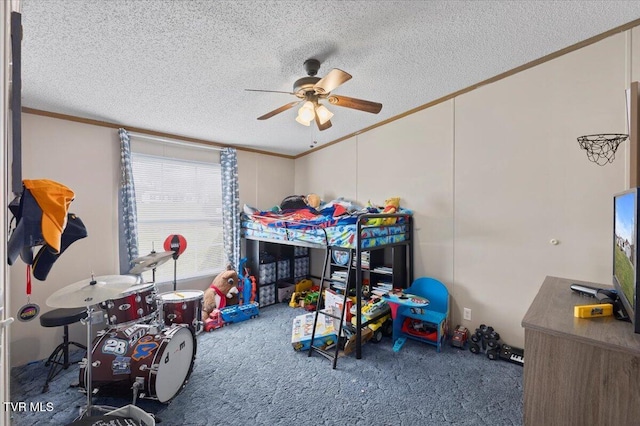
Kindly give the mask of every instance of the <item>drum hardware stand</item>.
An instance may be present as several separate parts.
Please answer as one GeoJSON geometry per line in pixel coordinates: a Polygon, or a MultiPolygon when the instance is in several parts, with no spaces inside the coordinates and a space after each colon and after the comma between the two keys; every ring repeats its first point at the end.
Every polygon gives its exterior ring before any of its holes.
{"type": "MultiPolygon", "coordinates": [[[[152,269],[152,282],[154,283],[154,287],[155,289],[156,279],[156,270],[157,266],[154,266],[152,269]]],[[[152,244],[152,249],[150,253],[152,255],[156,253],[153,241],[152,244]]],[[[156,289],[157,291],[157,288],[156,289]]]]}
{"type": "Polygon", "coordinates": [[[92,371],[93,365],[92,361],[91,332],[92,317],[94,309],[90,304],[87,308],[87,315],[85,319],[81,319],[81,323],[87,326],[87,349],[85,373],[85,385],[87,396],[87,403],[85,407],[80,409],[80,413],[76,420],[79,420],[86,416],[89,417],[93,415],[93,410],[105,413],[115,410],[117,407],[92,405],[92,396],[94,392],[92,382],[92,371]]]}
{"type": "Polygon", "coordinates": [[[178,254],[176,253],[175,252],[173,256],[174,262],[174,274],[173,285],[173,289],[174,293],[176,291],[177,283],[177,264],[178,254]]]}
{"type": "Polygon", "coordinates": [[[177,282],[177,278],[176,274],[177,270],[177,260],[180,255],[186,250],[187,246],[187,241],[182,235],[178,234],[170,234],[165,240],[163,246],[166,251],[173,251],[174,266],[174,270],[173,291],[176,292],[177,282]]]}
{"type": "Polygon", "coordinates": [[[140,392],[144,385],[144,378],[142,377],[136,377],[135,382],[132,386],[133,393],[133,397],[132,404],[136,405],[138,395],[140,392]]]}
{"type": "MultiPolygon", "coordinates": [[[[144,387],[144,383],[145,379],[142,377],[136,377],[135,382],[132,386],[133,392],[133,398],[132,405],[136,406],[137,398],[138,394],[139,394],[141,389],[144,387]]],[[[154,419],[156,423],[160,423],[161,419],[156,416],[154,415],[156,414],[150,414],[154,419]]],[[[141,393],[141,397],[145,397],[145,393],[141,393]]]]}

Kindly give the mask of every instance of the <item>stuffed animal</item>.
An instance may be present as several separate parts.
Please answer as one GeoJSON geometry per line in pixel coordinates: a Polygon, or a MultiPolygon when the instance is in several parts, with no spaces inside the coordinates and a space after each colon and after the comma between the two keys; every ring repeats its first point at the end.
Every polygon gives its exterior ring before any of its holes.
{"type": "Polygon", "coordinates": [[[227,269],[218,274],[214,279],[210,287],[205,290],[203,298],[202,319],[206,322],[210,314],[216,308],[221,309],[227,306],[238,304],[238,290],[237,286],[239,280],[237,272],[233,269],[231,265],[228,265],[227,269]]]}
{"type": "MultiPolygon", "coordinates": [[[[400,205],[400,197],[393,197],[385,200],[385,207],[382,213],[387,213],[392,214],[398,212],[400,205]]],[[[394,216],[394,218],[387,218],[383,219],[382,224],[385,225],[395,224],[397,220],[394,216]]]]}
{"type": "MultiPolygon", "coordinates": [[[[378,208],[380,214],[392,213],[396,213],[399,209],[400,201],[400,197],[393,197],[385,200],[385,207],[381,210],[378,208]]],[[[396,223],[396,218],[375,218],[367,220],[368,225],[378,226],[383,225],[387,225],[396,223]]],[[[368,205],[372,207],[370,200],[368,205]]],[[[369,210],[373,210],[370,207],[369,210]]]]}
{"type": "Polygon", "coordinates": [[[319,195],[313,193],[308,195],[307,194],[306,201],[308,206],[318,210],[319,207],[321,203],[321,200],[319,195]]]}

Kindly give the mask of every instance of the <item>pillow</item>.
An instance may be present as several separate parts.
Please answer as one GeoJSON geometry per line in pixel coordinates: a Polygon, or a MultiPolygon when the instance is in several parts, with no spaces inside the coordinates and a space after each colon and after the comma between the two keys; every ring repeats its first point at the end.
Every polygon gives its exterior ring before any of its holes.
{"type": "Polygon", "coordinates": [[[293,195],[284,198],[280,204],[281,210],[300,209],[307,207],[305,196],[299,195],[293,195]]]}

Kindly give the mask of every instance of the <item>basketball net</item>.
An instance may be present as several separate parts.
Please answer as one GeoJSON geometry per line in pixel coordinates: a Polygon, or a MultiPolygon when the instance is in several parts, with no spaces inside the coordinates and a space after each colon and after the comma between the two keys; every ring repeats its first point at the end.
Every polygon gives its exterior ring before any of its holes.
{"type": "Polygon", "coordinates": [[[591,135],[581,136],[577,138],[579,144],[581,148],[587,151],[587,156],[589,160],[601,166],[611,163],[615,158],[615,153],[620,143],[624,141],[629,137],[625,134],[597,134],[595,135],[591,135]]]}

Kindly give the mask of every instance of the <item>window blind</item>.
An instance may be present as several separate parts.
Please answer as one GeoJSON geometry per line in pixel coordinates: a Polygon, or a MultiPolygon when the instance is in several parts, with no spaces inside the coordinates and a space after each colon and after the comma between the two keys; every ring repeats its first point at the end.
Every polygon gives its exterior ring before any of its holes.
{"type": "MultiPolygon", "coordinates": [[[[187,248],[175,263],[177,279],[181,279],[213,274],[224,268],[225,262],[223,243],[221,187],[221,172],[219,163],[197,161],[133,152],[131,157],[136,195],[138,222],[138,239],[139,255],[143,256],[154,250],[158,252],[164,251],[163,243],[170,234],[182,234],[187,242],[187,248]]],[[[174,272],[174,261],[170,260],[156,269],[156,283],[173,282],[174,272]]],[[[142,274],[145,281],[152,281],[152,271],[142,274]]]]}

